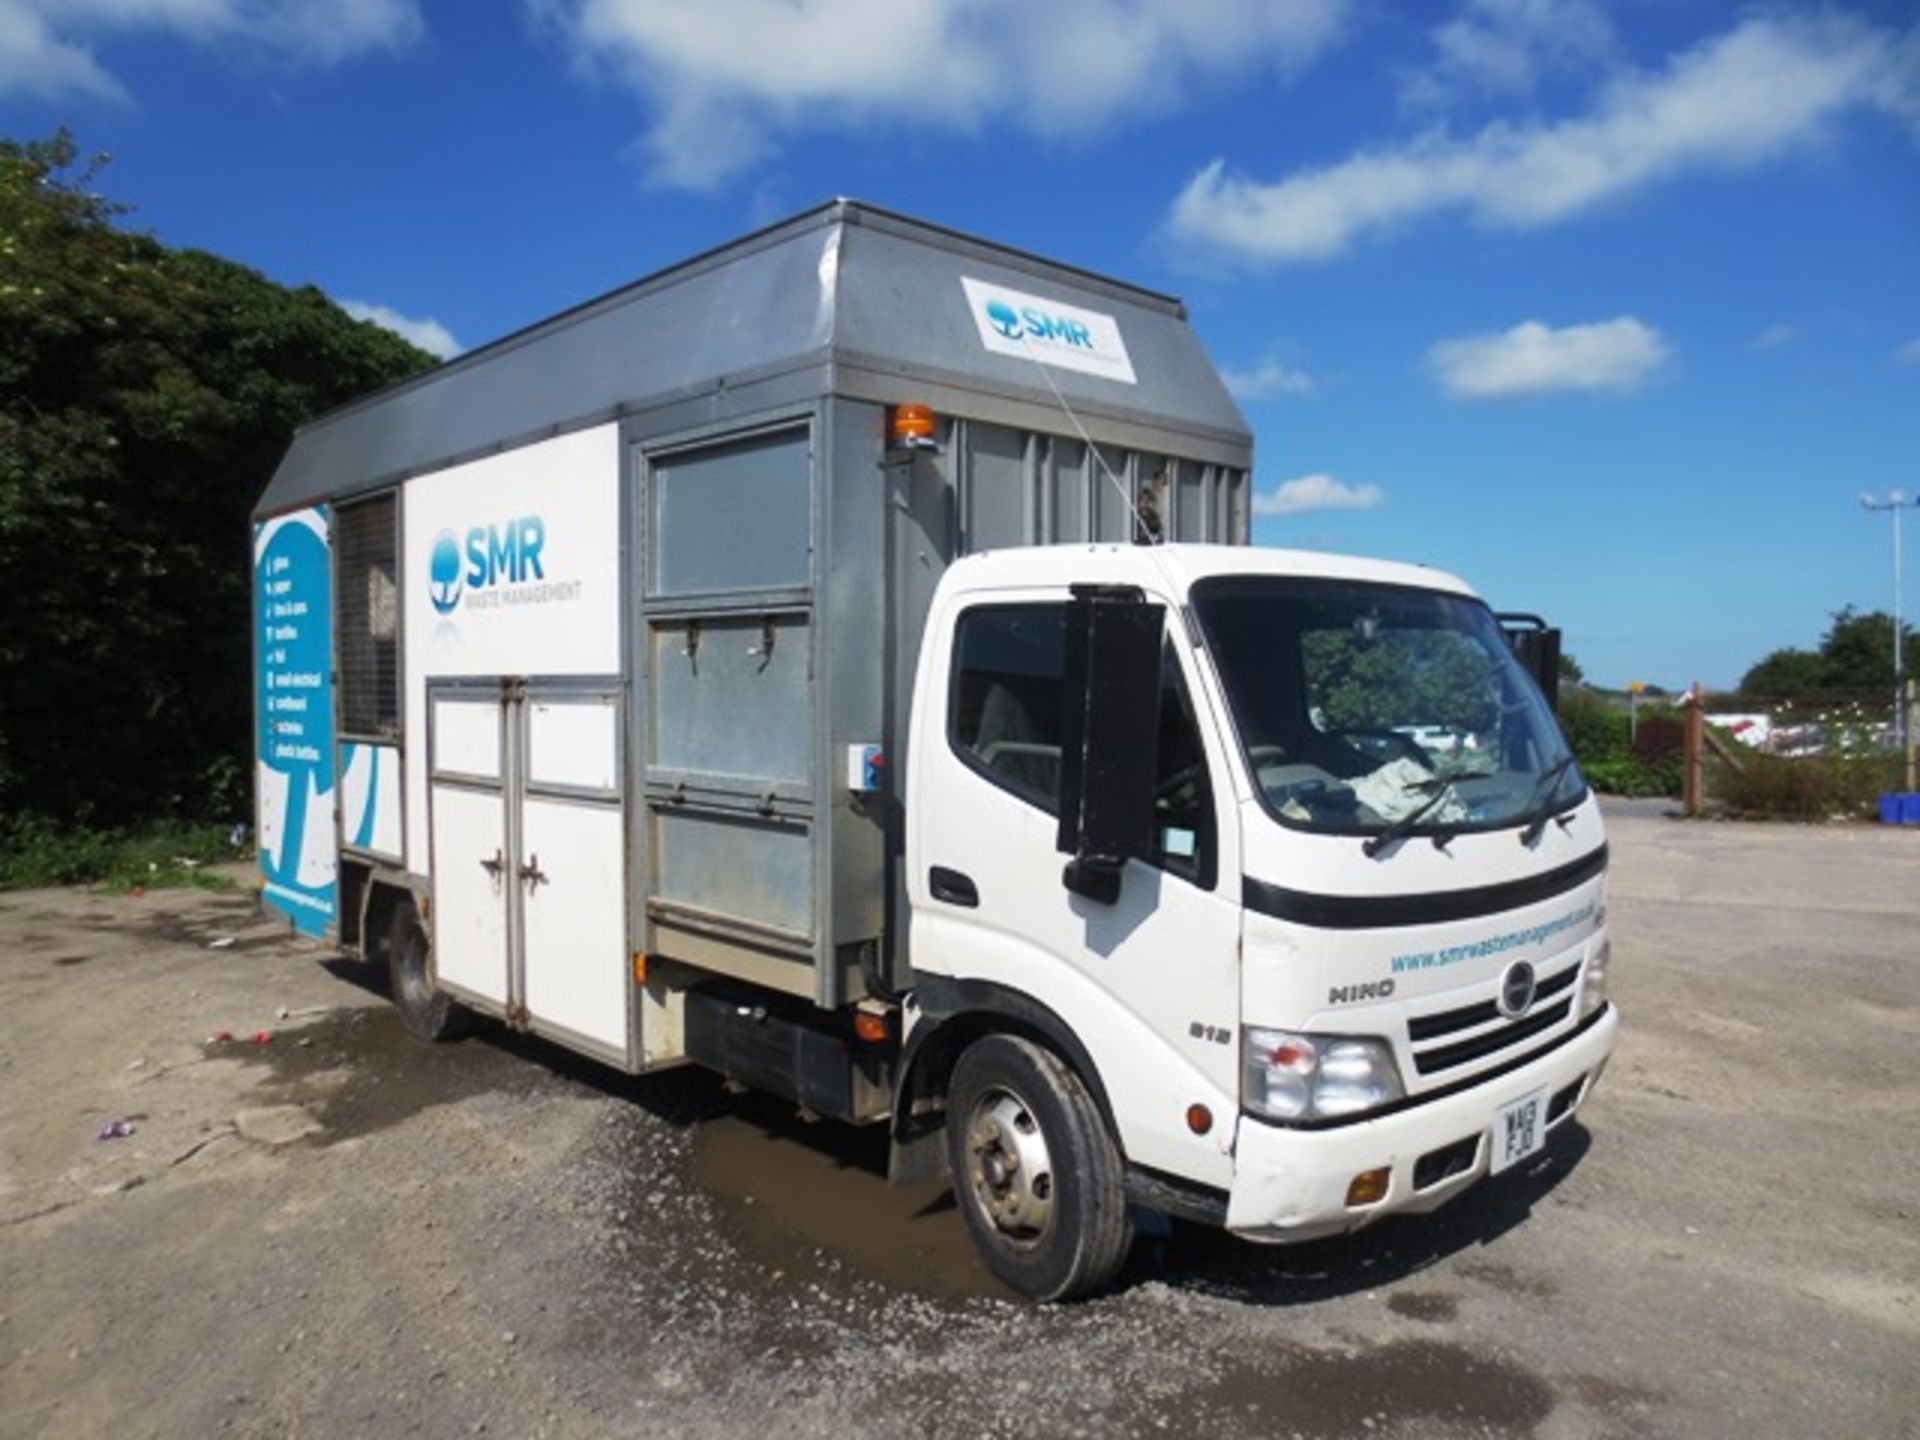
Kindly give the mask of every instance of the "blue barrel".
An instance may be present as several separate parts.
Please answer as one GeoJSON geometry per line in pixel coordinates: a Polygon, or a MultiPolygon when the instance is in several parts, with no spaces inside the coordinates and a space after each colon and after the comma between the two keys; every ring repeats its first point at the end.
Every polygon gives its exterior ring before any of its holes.
{"type": "Polygon", "coordinates": [[[1900,795],[1900,824],[1911,826],[1920,826],[1920,792],[1908,792],[1900,795]]]}
{"type": "Polygon", "coordinates": [[[1890,825],[1901,824],[1902,796],[1896,792],[1882,792],[1878,797],[1878,811],[1880,823],[1890,825]]]}

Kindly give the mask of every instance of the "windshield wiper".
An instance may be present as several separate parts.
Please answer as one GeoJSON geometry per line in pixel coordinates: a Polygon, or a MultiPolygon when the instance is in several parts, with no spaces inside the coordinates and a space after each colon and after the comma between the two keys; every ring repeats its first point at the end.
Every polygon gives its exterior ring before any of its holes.
{"type": "Polygon", "coordinates": [[[1376,834],[1363,841],[1363,852],[1369,859],[1377,856],[1386,846],[1410,833],[1418,822],[1445,800],[1452,791],[1456,778],[1448,777],[1424,781],[1404,787],[1410,789],[1431,789],[1432,793],[1423,803],[1397,821],[1392,822],[1376,834]]]}
{"type": "Polygon", "coordinates": [[[1575,762],[1575,757],[1570,751],[1539,777],[1522,813],[1528,817],[1519,839],[1523,845],[1531,845],[1539,838],[1555,808],[1551,803],[1542,803],[1543,797],[1550,801],[1560,779],[1575,762]]]}

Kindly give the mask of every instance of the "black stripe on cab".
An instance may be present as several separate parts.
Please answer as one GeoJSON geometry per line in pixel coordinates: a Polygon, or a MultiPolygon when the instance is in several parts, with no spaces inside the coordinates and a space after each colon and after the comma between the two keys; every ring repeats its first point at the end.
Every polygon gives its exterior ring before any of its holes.
{"type": "Polygon", "coordinates": [[[1444,923],[1512,910],[1544,901],[1587,882],[1607,869],[1608,849],[1604,843],[1585,857],[1539,875],[1493,885],[1420,894],[1377,896],[1329,895],[1292,890],[1248,877],[1243,877],[1243,904],[1250,910],[1306,926],[1342,930],[1400,927],[1444,923]]]}

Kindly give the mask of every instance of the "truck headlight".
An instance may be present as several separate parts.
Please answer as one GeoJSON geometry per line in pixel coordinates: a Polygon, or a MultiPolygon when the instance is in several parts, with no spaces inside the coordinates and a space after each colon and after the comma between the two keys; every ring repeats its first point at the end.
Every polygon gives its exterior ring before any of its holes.
{"type": "Polygon", "coordinates": [[[1287,1121],[1359,1114],[1402,1098],[1404,1090],[1391,1049],[1383,1039],[1297,1033],[1256,1027],[1243,1027],[1243,1095],[1246,1108],[1253,1113],[1287,1121]]]}
{"type": "Polygon", "coordinates": [[[1606,1004],[1611,947],[1609,938],[1601,941],[1588,958],[1582,987],[1581,1016],[1583,1020],[1600,1010],[1606,1004]]]}

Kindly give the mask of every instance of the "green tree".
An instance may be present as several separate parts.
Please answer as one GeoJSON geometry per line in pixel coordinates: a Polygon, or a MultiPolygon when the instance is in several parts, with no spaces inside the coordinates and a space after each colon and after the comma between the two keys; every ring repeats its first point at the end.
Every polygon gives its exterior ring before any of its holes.
{"type": "Polygon", "coordinates": [[[1579,683],[1584,680],[1584,670],[1570,653],[1562,651],[1558,661],[1559,678],[1564,682],[1579,683]]]}
{"type": "Polygon", "coordinates": [[[0,141],[0,567],[9,579],[0,599],[0,817],[42,816],[62,823],[117,824],[161,816],[231,818],[247,813],[250,739],[249,513],[299,422],[432,364],[433,358],[383,329],[351,319],[315,287],[284,288],[250,269],[202,251],[173,249],[117,223],[126,211],[92,188],[106,157],[81,161],[65,130],[42,142],[0,141]]]}
{"type": "Polygon", "coordinates": [[[1816,652],[1794,648],[1781,648],[1770,653],[1746,672],[1738,687],[1741,694],[1763,697],[1789,697],[1822,687],[1824,670],[1823,658],[1816,652]]]}
{"type": "MultiPolygon", "coordinates": [[[[1827,689],[1872,689],[1890,685],[1893,678],[1893,619],[1888,613],[1877,611],[1861,614],[1850,605],[1831,615],[1832,622],[1822,641],[1823,679],[1827,689]]],[[[1904,673],[1915,676],[1920,659],[1920,639],[1908,628],[1903,647],[1904,673]]]]}
{"type": "MultiPolygon", "coordinates": [[[[1850,605],[1830,614],[1830,623],[1817,651],[1789,648],[1774,651],[1748,670],[1739,687],[1744,694],[1782,698],[1824,690],[1874,690],[1892,685],[1893,618],[1886,612],[1860,612],[1850,605]]],[[[1920,678],[1920,636],[1908,625],[1904,643],[1904,673],[1920,678]]]]}

